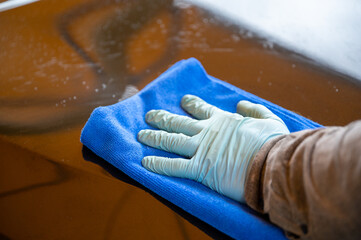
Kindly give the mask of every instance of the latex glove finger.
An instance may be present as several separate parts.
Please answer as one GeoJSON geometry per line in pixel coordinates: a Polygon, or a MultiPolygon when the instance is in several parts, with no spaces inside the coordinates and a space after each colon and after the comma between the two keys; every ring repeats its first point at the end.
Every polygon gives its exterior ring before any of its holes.
{"type": "Polygon", "coordinates": [[[237,103],[237,113],[238,113],[245,117],[251,117],[261,119],[272,119],[283,122],[281,119],[264,106],[260,104],[255,104],[245,100],[243,100],[237,103]]]}
{"type": "Polygon", "coordinates": [[[188,167],[190,162],[190,160],[179,158],[173,158],[160,157],[152,156],[148,156],[144,158],[143,157],[142,163],[143,167],[147,168],[146,169],[156,173],[165,175],[170,176],[184,178],[190,178],[188,171],[188,167]]]}
{"type": "Polygon", "coordinates": [[[181,106],[189,113],[196,118],[201,120],[210,118],[212,115],[218,112],[223,111],[218,108],[214,106],[209,104],[203,100],[196,96],[187,94],[183,97],[181,102],[181,106]]]}
{"type": "Polygon", "coordinates": [[[193,119],[189,117],[173,114],[163,110],[151,110],[145,115],[146,122],[153,126],[166,131],[171,132],[181,133],[185,134],[189,136],[193,136],[199,133],[203,129],[199,121],[193,119]]]}
{"type": "Polygon", "coordinates": [[[183,134],[169,133],[164,131],[146,130],[141,130],[138,134],[138,140],[143,143],[149,146],[170,152],[175,153],[179,155],[190,157],[194,155],[198,146],[195,142],[190,139],[192,138],[183,134]]]}

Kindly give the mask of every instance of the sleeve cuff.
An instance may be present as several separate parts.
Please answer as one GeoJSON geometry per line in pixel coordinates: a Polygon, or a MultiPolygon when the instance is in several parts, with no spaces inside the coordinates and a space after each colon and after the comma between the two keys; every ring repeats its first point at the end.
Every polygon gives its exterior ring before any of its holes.
{"type": "Polygon", "coordinates": [[[283,135],[274,138],[264,144],[256,155],[251,166],[250,170],[247,175],[246,179],[245,188],[245,200],[248,205],[253,209],[259,212],[263,213],[263,196],[262,192],[263,186],[263,179],[267,156],[272,147],[280,140],[284,138],[287,135],[283,135]]]}

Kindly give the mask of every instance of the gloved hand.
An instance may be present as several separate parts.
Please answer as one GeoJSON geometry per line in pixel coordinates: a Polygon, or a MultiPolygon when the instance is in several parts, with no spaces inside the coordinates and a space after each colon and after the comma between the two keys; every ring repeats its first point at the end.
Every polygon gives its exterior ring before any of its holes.
{"type": "Polygon", "coordinates": [[[173,114],[163,110],[151,110],[146,115],[146,120],[150,125],[166,131],[156,130],[143,130],[138,133],[138,140],[146,145],[184,156],[191,159],[178,158],[174,159],[154,156],[147,156],[142,161],[142,165],[148,170],[165,175],[191,179],[200,182],[214,190],[237,201],[244,202],[244,187],[247,174],[255,155],[266,142],[275,137],[289,132],[284,122],[264,106],[246,101],[240,101],[237,105],[237,113],[227,112],[209,104],[194,95],[185,95],[180,103],[185,110],[199,120],[184,116],[173,114]]]}

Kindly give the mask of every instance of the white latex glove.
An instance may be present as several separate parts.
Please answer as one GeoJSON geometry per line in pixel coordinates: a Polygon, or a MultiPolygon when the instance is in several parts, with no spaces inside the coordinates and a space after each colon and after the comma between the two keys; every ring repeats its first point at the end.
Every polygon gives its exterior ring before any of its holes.
{"type": "Polygon", "coordinates": [[[142,161],[142,165],[148,170],[165,175],[191,179],[200,182],[214,190],[237,201],[244,202],[244,187],[247,174],[255,155],[266,142],[277,136],[290,133],[285,123],[264,106],[246,101],[240,101],[237,105],[237,113],[227,112],[209,104],[194,95],[185,95],[182,99],[181,106],[189,113],[199,120],[184,116],[173,114],[163,110],[151,110],[146,115],[146,120],[150,125],[166,131],[156,130],[143,130],[138,133],[138,140],[146,145],[191,158],[190,159],[178,158],[174,159],[154,156],[147,156],[142,161]]]}

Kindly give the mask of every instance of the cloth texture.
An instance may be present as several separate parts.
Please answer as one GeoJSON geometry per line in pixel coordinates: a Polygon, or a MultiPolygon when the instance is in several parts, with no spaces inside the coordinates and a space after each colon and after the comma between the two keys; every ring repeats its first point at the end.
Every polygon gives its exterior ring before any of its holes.
{"type": "Polygon", "coordinates": [[[96,108],[91,115],[82,131],[81,142],[96,154],[116,167],[147,188],[196,217],[235,239],[285,239],[282,230],[258,215],[247,206],[221,195],[200,183],[191,180],[164,176],[146,170],[141,164],[142,157],[150,155],[175,158],[180,156],[146,146],[137,141],[137,134],[140,130],[153,128],[146,124],[144,117],[149,110],[156,109],[162,109],[176,114],[187,115],[180,106],[181,99],[184,95],[189,94],[198,96],[209,103],[227,111],[236,112],[236,105],[241,100],[246,100],[264,105],[283,120],[291,132],[307,129],[320,127],[320,125],[294,113],[269,102],[227,83],[208,75],[198,60],[191,58],[191,59],[179,61],[164,73],[135,95],[119,103],[109,106],[96,108]]]}
{"type": "Polygon", "coordinates": [[[332,127],[301,131],[284,136],[269,142],[257,153],[246,183],[246,200],[249,206],[258,211],[268,214],[271,221],[284,229],[290,239],[361,239],[361,221],[360,217],[361,209],[360,205],[361,199],[361,122],[360,120],[343,127],[332,127]]]}

